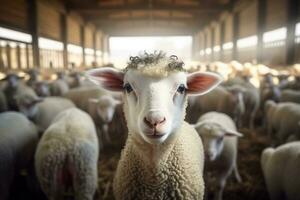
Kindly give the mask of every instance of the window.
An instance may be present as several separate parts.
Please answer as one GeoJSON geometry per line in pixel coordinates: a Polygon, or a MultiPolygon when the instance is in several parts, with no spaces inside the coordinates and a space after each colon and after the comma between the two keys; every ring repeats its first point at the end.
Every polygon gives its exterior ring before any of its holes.
{"type": "Polygon", "coordinates": [[[254,36],[252,36],[240,39],[237,42],[237,47],[240,48],[246,48],[256,46],[257,44],[258,39],[256,35],[254,36]]]}

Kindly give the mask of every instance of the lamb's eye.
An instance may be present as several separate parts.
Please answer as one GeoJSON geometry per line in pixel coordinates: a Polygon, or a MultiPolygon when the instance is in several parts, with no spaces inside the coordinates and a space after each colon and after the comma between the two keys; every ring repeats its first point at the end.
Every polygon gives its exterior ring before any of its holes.
{"type": "Polygon", "coordinates": [[[129,93],[133,91],[133,89],[129,83],[126,83],[123,87],[126,92],[129,93]]]}
{"type": "Polygon", "coordinates": [[[179,86],[177,90],[178,93],[183,94],[184,93],[186,89],[184,85],[183,84],[179,85],[179,86]]]}

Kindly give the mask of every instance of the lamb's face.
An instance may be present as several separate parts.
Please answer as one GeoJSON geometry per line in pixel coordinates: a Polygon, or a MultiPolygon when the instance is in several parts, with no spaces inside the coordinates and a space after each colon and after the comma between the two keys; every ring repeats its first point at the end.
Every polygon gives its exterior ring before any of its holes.
{"type": "Polygon", "coordinates": [[[143,74],[135,70],[133,71],[129,71],[125,74],[124,81],[125,96],[124,101],[125,101],[128,117],[128,124],[133,133],[138,133],[146,141],[150,143],[162,143],[173,133],[178,129],[184,117],[185,109],[187,81],[187,77],[184,72],[172,73],[165,77],[152,77],[143,74]]]}
{"type": "Polygon", "coordinates": [[[204,151],[206,159],[207,159],[212,162],[212,161],[216,160],[221,153],[222,153],[224,146],[224,141],[225,137],[236,136],[241,138],[242,134],[236,131],[232,130],[227,130],[222,127],[218,124],[212,123],[199,123],[201,124],[196,124],[195,127],[197,131],[201,137],[203,142],[204,151]]]}
{"type": "Polygon", "coordinates": [[[208,92],[217,86],[220,82],[221,78],[217,75],[210,73],[203,73],[197,72],[189,74],[178,70],[169,71],[165,70],[159,66],[146,66],[144,71],[136,69],[128,69],[125,73],[112,68],[104,68],[94,69],[87,72],[87,76],[94,82],[101,85],[106,90],[123,92],[124,96],[124,109],[128,127],[133,134],[139,134],[147,143],[156,144],[164,142],[171,134],[175,133],[180,126],[185,114],[185,104],[187,95],[201,95],[208,92]]]}
{"type": "Polygon", "coordinates": [[[112,96],[108,95],[104,95],[98,99],[94,98],[89,99],[89,103],[94,104],[96,104],[96,109],[97,115],[101,118],[104,123],[109,123],[112,121],[116,108],[121,103],[120,101],[113,98],[112,96]]]}

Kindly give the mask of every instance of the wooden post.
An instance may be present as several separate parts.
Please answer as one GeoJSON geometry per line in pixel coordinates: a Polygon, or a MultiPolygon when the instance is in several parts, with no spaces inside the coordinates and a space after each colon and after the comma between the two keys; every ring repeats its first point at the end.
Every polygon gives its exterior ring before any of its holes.
{"type": "Polygon", "coordinates": [[[295,55],[296,49],[295,36],[295,32],[298,14],[299,12],[298,8],[299,6],[299,1],[297,0],[288,0],[287,3],[287,14],[287,29],[286,48],[286,63],[287,65],[291,65],[295,63],[295,55]]]}
{"type": "Polygon", "coordinates": [[[37,0],[27,0],[28,6],[28,15],[29,29],[32,36],[32,45],[33,59],[33,63],[34,67],[41,67],[40,64],[40,58],[38,40],[38,13],[37,0]]]}
{"type": "Polygon", "coordinates": [[[97,32],[96,30],[93,34],[93,41],[94,55],[94,61],[97,66],[97,53],[96,55],[97,47],[96,43],[97,39],[96,41],[97,33],[97,32]]]}
{"type": "Polygon", "coordinates": [[[82,51],[82,57],[83,55],[82,59],[82,63],[83,67],[86,67],[85,52],[85,32],[84,25],[82,25],[80,29],[80,36],[82,51]]]}
{"type": "Polygon", "coordinates": [[[214,47],[215,45],[215,30],[212,26],[211,31],[211,61],[213,62],[215,59],[214,47]]]}
{"type": "Polygon", "coordinates": [[[0,70],[4,70],[5,68],[3,58],[3,48],[1,44],[0,45],[0,70]]]}
{"type": "Polygon", "coordinates": [[[232,59],[234,60],[238,60],[238,51],[237,42],[239,38],[239,13],[234,13],[233,16],[233,44],[232,59]]]}
{"type": "Polygon", "coordinates": [[[223,21],[221,21],[221,25],[220,36],[220,60],[223,61],[224,61],[224,51],[223,46],[225,42],[225,22],[223,21]]]}
{"type": "Polygon", "coordinates": [[[6,45],[6,49],[7,63],[7,67],[8,69],[12,69],[11,60],[11,49],[9,44],[6,45]]]}
{"type": "Polygon", "coordinates": [[[16,47],[16,51],[17,65],[18,69],[21,69],[22,68],[21,59],[21,49],[19,44],[18,43],[16,47]]]}
{"type": "Polygon", "coordinates": [[[26,44],[26,68],[29,69],[30,68],[29,57],[29,44],[26,44]]]}
{"type": "Polygon", "coordinates": [[[257,44],[257,52],[256,57],[257,63],[262,63],[263,61],[263,52],[264,46],[263,39],[263,35],[266,29],[266,14],[267,4],[266,0],[258,0],[257,8],[258,12],[257,19],[257,39],[258,37],[257,44]]]}
{"type": "Polygon", "coordinates": [[[67,15],[65,14],[61,14],[60,17],[61,36],[62,41],[63,45],[63,65],[65,69],[68,69],[68,56],[67,43],[68,45],[67,36],[68,32],[67,23],[67,15]]]}

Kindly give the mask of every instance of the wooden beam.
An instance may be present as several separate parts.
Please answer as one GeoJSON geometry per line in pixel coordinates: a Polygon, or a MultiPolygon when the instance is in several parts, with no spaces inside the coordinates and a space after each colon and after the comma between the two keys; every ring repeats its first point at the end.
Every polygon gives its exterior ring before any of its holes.
{"type": "Polygon", "coordinates": [[[221,21],[220,40],[220,60],[223,61],[224,59],[224,52],[223,45],[225,42],[225,22],[223,21],[221,21]]]}
{"type": "Polygon", "coordinates": [[[239,38],[239,13],[234,13],[233,16],[233,44],[232,59],[234,60],[238,60],[238,51],[237,42],[239,38]]]}
{"type": "Polygon", "coordinates": [[[212,26],[211,29],[211,61],[215,61],[215,56],[214,49],[213,49],[215,45],[215,30],[212,26]]]}
{"type": "Polygon", "coordinates": [[[295,41],[295,31],[296,27],[297,19],[299,12],[298,7],[299,9],[299,1],[297,0],[288,0],[287,3],[287,14],[288,12],[287,21],[287,29],[286,48],[287,48],[286,53],[286,63],[287,65],[291,65],[295,63],[296,44],[295,41]]]}
{"type": "Polygon", "coordinates": [[[80,27],[80,41],[82,49],[82,57],[83,55],[82,60],[82,64],[85,68],[86,64],[85,55],[85,30],[84,25],[80,27]]]}
{"type": "Polygon", "coordinates": [[[267,4],[266,0],[258,0],[257,7],[258,12],[257,13],[257,35],[258,39],[257,44],[257,52],[256,57],[257,63],[262,63],[263,61],[263,51],[264,47],[263,40],[263,35],[266,29],[266,18],[267,4]]]}
{"type": "Polygon", "coordinates": [[[67,23],[67,15],[65,14],[61,14],[60,17],[60,23],[61,33],[61,37],[63,45],[63,67],[66,69],[68,69],[68,56],[67,43],[68,43],[67,39],[68,31],[67,26],[68,28],[67,23]]]}
{"type": "Polygon", "coordinates": [[[16,48],[16,52],[17,64],[17,68],[20,69],[22,68],[21,59],[21,49],[19,44],[17,44],[16,48]]]}
{"type": "Polygon", "coordinates": [[[12,69],[11,60],[11,49],[9,44],[6,45],[6,49],[7,63],[7,67],[8,69],[12,69]]]}
{"type": "Polygon", "coordinates": [[[196,13],[194,12],[201,13],[215,13],[220,12],[225,10],[226,8],[225,6],[215,5],[208,6],[208,5],[203,6],[201,5],[197,6],[175,5],[153,5],[150,9],[147,4],[139,5],[117,6],[96,6],[86,4],[85,6],[69,6],[68,9],[74,11],[86,14],[100,13],[107,12],[111,12],[130,11],[128,12],[137,11],[146,11],[152,9],[150,10],[157,11],[180,11],[187,12],[192,13],[190,12],[196,13]]]}
{"type": "Polygon", "coordinates": [[[97,50],[96,45],[97,47],[96,42],[97,40],[96,39],[97,31],[94,31],[93,34],[93,42],[94,56],[94,61],[96,65],[97,61],[97,56],[96,52],[97,50]]]}
{"type": "Polygon", "coordinates": [[[32,45],[33,59],[33,63],[34,67],[40,67],[40,56],[39,52],[38,35],[38,11],[37,0],[27,0],[28,6],[28,17],[29,27],[29,31],[32,36],[32,45]]]}
{"type": "Polygon", "coordinates": [[[0,47],[0,70],[4,70],[5,68],[3,58],[3,48],[1,44],[0,47]]]}
{"type": "Polygon", "coordinates": [[[29,55],[29,47],[30,49],[29,44],[26,44],[26,68],[29,69],[30,67],[30,65],[29,58],[30,60],[29,55]]]}

